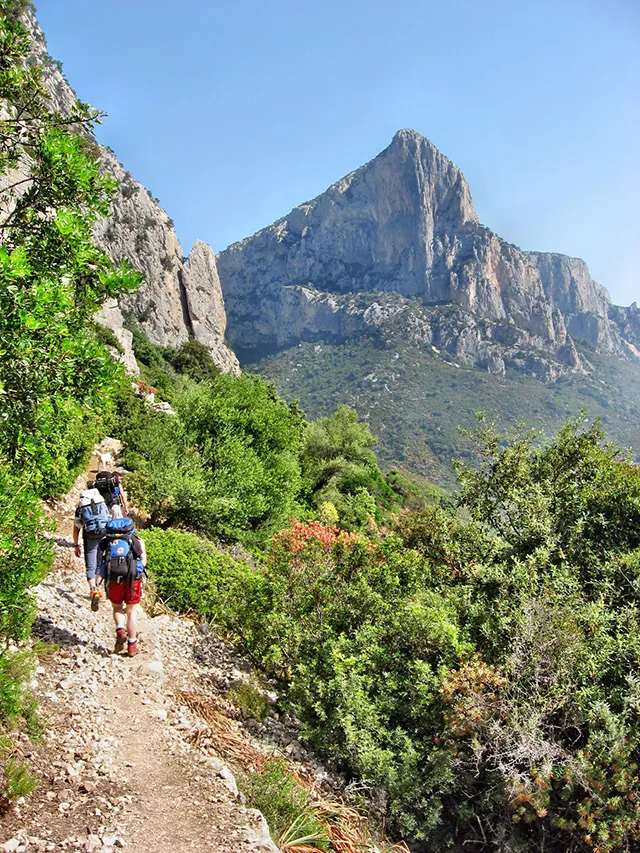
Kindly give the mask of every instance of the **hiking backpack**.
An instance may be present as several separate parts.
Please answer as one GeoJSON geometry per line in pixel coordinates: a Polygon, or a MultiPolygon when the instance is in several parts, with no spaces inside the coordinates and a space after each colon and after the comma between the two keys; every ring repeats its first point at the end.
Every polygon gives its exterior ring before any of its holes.
{"type": "Polygon", "coordinates": [[[109,518],[109,512],[103,497],[97,489],[90,489],[85,491],[81,492],[78,513],[82,526],[83,530],[87,536],[93,537],[101,535],[104,531],[107,525],[109,518]]]}
{"type": "Polygon", "coordinates": [[[132,520],[128,518],[117,518],[109,521],[105,529],[105,537],[101,545],[103,554],[102,563],[102,573],[107,586],[111,583],[126,583],[132,587],[141,572],[141,563],[134,551],[133,542],[135,534],[135,529],[132,520]]]}
{"type": "Polygon", "coordinates": [[[101,493],[105,501],[106,505],[110,508],[115,504],[120,504],[120,483],[118,474],[105,471],[97,473],[95,480],[91,481],[87,484],[89,488],[95,488],[101,493]]]}

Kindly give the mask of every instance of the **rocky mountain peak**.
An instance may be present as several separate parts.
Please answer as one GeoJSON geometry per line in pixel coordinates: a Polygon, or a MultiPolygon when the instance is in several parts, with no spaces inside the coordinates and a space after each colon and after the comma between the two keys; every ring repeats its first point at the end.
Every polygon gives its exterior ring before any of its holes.
{"type": "MultiPolygon", "coordinates": [[[[551,377],[563,370],[585,370],[571,339],[582,340],[595,348],[628,359],[630,351],[605,289],[592,280],[585,262],[555,253],[525,252],[501,239],[479,222],[464,175],[434,144],[413,129],[402,129],[378,156],[330,186],[327,191],[248,239],[227,248],[217,260],[229,322],[229,339],[234,347],[243,350],[286,346],[297,341],[330,337],[337,340],[371,326],[364,316],[381,318],[378,310],[365,314],[382,292],[395,295],[396,300],[420,300],[420,339],[438,347],[442,337],[458,357],[462,346],[466,354],[462,361],[504,372],[504,339],[527,350],[525,363],[535,363],[539,375],[540,353],[560,365],[541,373],[551,377]],[[467,314],[466,329],[444,331],[442,305],[456,306],[467,314]]],[[[630,329],[629,312],[620,315],[630,329]]]]}

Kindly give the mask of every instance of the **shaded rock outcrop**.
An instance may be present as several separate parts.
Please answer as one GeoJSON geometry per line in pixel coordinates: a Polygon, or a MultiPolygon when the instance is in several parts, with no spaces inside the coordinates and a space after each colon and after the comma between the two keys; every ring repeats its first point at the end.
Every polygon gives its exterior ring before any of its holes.
{"type": "Polygon", "coordinates": [[[348,295],[390,293],[415,301],[430,312],[429,330],[424,341],[438,347],[440,339],[459,338],[449,346],[467,353],[472,363],[501,371],[505,345],[487,329],[505,324],[523,348],[523,364],[534,351],[558,363],[551,372],[585,369],[571,338],[580,339],[598,350],[630,358],[622,327],[610,313],[611,305],[607,290],[591,279],[585,262],[554,253],[523,252],[481,225],[473,207],[470,190],[462,172],[427,140],[413,130],[402,130],[379,156],[334,184],[326,192],[255,235],[225,249],[217,260],[230,327],[230,345],[245,352],[258,348],[273,348],[330,334],[339,339],[358,325],[369,325],[364,315],[356,323],[357,300],[335,300],[348,295]],[[446,329],[445,317],[436,310],[445,303],[465,310],[468,322],[446,329]],[[493,350],[467,344],[480,320],[489,324],[481,336],[493,350]]]}

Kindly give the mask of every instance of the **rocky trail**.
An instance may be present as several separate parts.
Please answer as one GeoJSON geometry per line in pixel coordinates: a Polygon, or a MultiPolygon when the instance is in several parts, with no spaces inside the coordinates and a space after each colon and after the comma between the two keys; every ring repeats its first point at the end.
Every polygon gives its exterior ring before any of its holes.
{"type": "MultiPolygon", "coordinates": [[[[31,796],[20,800],[3,815],[0,851],[100,850],[106,853],[125,847],[137,853],[208,851],[214,853],[277,851],[261,813],[246,807],[224,755],[240,756],[233,770],[259,765],[262,747],[250,734],[251,723],[264,730],[264,724],[239,721],[240,713],[224,698],[229,686],[248,678],[249,667],[204,626],[167,614],[141,614],[139,625],[140,653],[133,658],[113,653],[114,629],[109,602],[102,601],[98,613],[90,610],[83,560],[74,557],[72,542],[73,509],[87,475],[85,471],[65,500],[51,510],[57,519],[55,568],[37,589],[38,614],[34,629],[39,662],[32,683],[44,731],[40,739],[16,732],[16,755],[28,758],[39,785],[31,796]]],[[[299,749],[272,714],[265,729],[281,730],[280,745],[288,743],[287,754],[299,749]]],[[[96,470],[100,460],[95,455],[89,470],[96,470]]],[[[107,440],[98,451],[113,451],[107,440]]]]}

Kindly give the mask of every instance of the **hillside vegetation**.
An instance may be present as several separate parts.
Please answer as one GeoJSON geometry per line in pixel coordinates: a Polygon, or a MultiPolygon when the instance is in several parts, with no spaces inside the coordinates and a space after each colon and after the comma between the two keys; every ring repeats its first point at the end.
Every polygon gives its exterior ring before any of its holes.
{"type": "Polygon", "coordinates": [[[425,840],[427,850],[456,849],[539,851],[629,851],[640,841],[638,696],[640,552],[640,471],[605,442],[599,429],[572,423],[541,448],[531,433],[519,432],[506,439],[483,423],[476,437],[484,463],[479,470],[460,468],[460,504],[469,514],[465,522],[453,510],[436,506],[400,514],[384,534],[372,523],[358,533],[316,520],[293,521],[256,552],[253,565],[215,552],[193,533],[157,530],[149,532],[150,550],[160,594],[175,607],[197,613],[234,633],[245,650],[286,690],[289,706],[304,722],[303,732],[320,755],[334,760],[345,773],[386,791],[389,826],[398,836],[425,840]]]}
{"type": "MultiPolygon", "coordinates": [[[[236,380],[224,375],[196,386],[190,378],[176,376],[172,394],[176,417],[141,410],[123,424],[131,490],[156,526],[147,535],[159,595],[174,608],[196,613],[224,628],[284,691],[285,705],[304,721],[303,733],[320,755],[333,760],[347,775],[386,791],[389,828],[404,838],[424,841],[426,849],[583,850],[626,851],[639,839],[637,690],[639,642],[637,603],[640,580],[640,471],[630,458],[606,441],[600,427],[584,421],[569,421],[551,441],[523,428],[504,435],[483,419],[469,440],[478,465],[458,465],[458,496],[404,511],[396,479],[381,475],[371,449],[374,439],[352,410],[341,408],[331,417],[308,424],[295,404],[287,406],[263,380],[245,375],[236,380]],[[250,561],[218,550],[210,539],[244,543],[253,552],[250,561]]],[[[144,344],[144,355],[157,372],[175,356],[144,344]]]]}
{"type": "Polygon", "coordinates": [[[599,417],[607,436],[640,455],[640,366],[585,350],[585,356],[594,367],[594,376],[568,375],[549,385],[511,369],[505,378],[456,364],[450,356],[417,346],[408,346],[399,332],[384,342],[377,337],[362,337],[340,344],[325,342],[303,344],[246,364],[245,368],[271,379],[285,399],[299,399],[310,417],[317,417],[343,403],[354,408],[379,438],[378,455],[383,464],[400,466],[450,487],[456,482],[451,460],[457,456],[470,461],[472,448],[457,427],[471,428],[477,410],[499,413],[504,426],[514,426],[521,420],[552,435],[568,417],[577,416],[583,409],[592,417],[599,417]]]}
{"type": "MultiPolygon", "coordinates": [[[[170,606],[210,622],[226,633],[279,687],[281,710],[297,714],[308,742],[361,790],[363,807],[375,793],[389,832],[429,850],[624,853],[640,846],[640,631],[640,471],[627,454],[607,441],[600,426],[584,419],[570,421],[548,438],[522,428],[502,434],[492,422],[481,419],[468,439],[473,466],[458,464],[455,496],[421,487],[398,471],[383,472],[376,461],[374,432],[350,407],[319,409],[310,423],[296,401],[283,401],[272,384],[248,373],[236,378],[219,373],[206,349],[190,340],[177,349],[153,346],[134,326],[134,347],[145,379],[171,404],[174,414],[153,410],[132,388],[91,320],[99,304],[136,286],[137,276],[112,266],[90,241],[95,217],[108,213],[111,184],[98,171],[89,130],[99,116],[81,104],[69,119],[48,112],[37,69],[28,64],[28,36],[0,0],[0,92],[8,111],[2,123],[3,216],[0,255],[0,630],[0,726],[5,734],[17,725],[38,728],[27,679],[33,587],[51,562],[39,502],[66,489],[98,437],[108,432],[124,440],[128,490],[148,522],[149,565],[158,594],[170,606]],[[15,170],[29,159],[31,179],[15,170]]],[[[485,407],[520,415],[529,391],[506,405],[489,378],[434,362],[444,388],[428,384],[431,418],[453,432],[456,422],[443,402],[459,387],[485,407]]],[[[269,778],[246,783],[257,803],[274,787],[281,793],[273,818],[301,829],[309,806],[277,767],[269,778]]],[[[1,742],[6,799],[28,794],[34,782],[12,759],[10,738],[1,742]]],[[[324,379],[338,402],[349,369],[337,350],[324,379]]],[[[327,849],[331,843],[311,820],[306,848],[327,849]]],[[[412,397],[407,393],[406,418],[412,418],[412,397]]]]}
{"type": "MultiPolygon", "coordinates": [[[[59,493],[68,487],[111,413],[111,395],[122,373],[96,335],[92,317],[105,298],[120,294],[137,285],[137,277],[125,268],[115,269],[104,253],[93,247],[92,226],[98,216],[107,212],[113,187],[101,174],[93,158],[91,129],[101,116],[80,103],[68,118],[51,112],[40,78],[40,69],[29,62],[30,40],[16,18],[29,4],[2,0],[0,7],[0,176],[0,533],[0,728],[5,729],[19,723],[37,732],[37,720],[25,682],[29,660],[23,644],[28,637],[33,616],[31,586],[43,577],[52,557],[42,533],[44,523],[39,499],[59,493]]],[[[34,786],[27,770],[12,759],[10,741],[3,737],[0,746],[6,780],[2,797],[21,796],[34,786]]]]}

